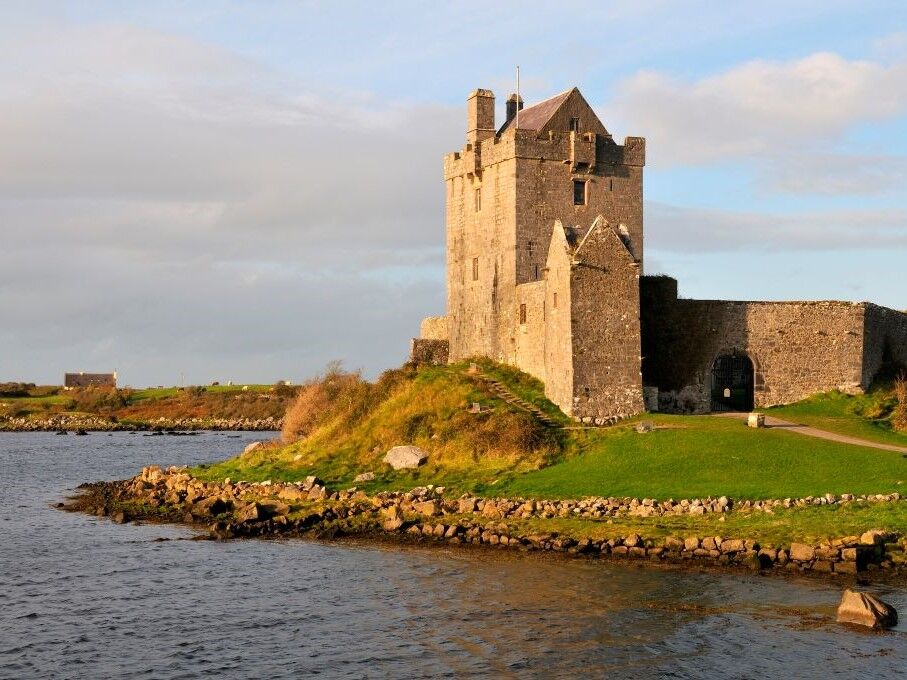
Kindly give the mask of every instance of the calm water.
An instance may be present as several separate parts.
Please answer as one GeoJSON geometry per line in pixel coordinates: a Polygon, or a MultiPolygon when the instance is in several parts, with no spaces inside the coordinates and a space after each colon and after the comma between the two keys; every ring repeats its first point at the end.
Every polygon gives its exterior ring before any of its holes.
{"type": "MultiPolygon", "coordinates": [[[[294,677],[316,674],[326,677],[638,677],[902,677],[907,664],[907,625],[887,634],[858,633],[815,620],[813,614],[832,616],[841,589],[808,580],[794,582],[763,577],[668,573],[627,566],[472,551],[406,549],[295,541],[251,541],[220,543],[185,540],[192,532],[179,527],[116,525],[106,520],[60,512],[49,507],[82,481],[129,477],[146,463],[181,464],[212,460],[237,450],[261,434],[208,434],[196,437],[146,437],[124,433],[83,437],[29,434],[0,434],[0,678],[103,678],[294,677]]],[[[907,618],[907,589],[879,590],[907,618]]]]}

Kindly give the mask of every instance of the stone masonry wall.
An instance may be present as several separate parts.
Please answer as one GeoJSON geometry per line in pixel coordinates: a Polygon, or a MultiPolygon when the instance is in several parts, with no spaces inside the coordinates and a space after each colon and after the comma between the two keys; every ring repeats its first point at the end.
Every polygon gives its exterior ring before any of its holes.
{"type": "Polygon", "coordinates": [[[430,340],[448,340],[448,320],[446,316],[425,317],[420,324],[420,338],[430,340]]]}
{"type": "Polygon", "coordinates": [[[708,412],[711,402],[711,371],[716,357],[736,351],[746,353],[754,364],[755,404],[761,407],[798,401],[818,392],[839,389],[848,393],[863,390],[863,305],[849,302],[737,302],[729,301],[669,300],[654,293],[649,281],[644,281],[642,288],[643,377],[645,385],[658,386],[663,409],[687,412],[708,412]]]}
{"type": "Polygon", "coordinates": [[[578,418],[597,421],[634,415],[644,410],[640,359],[639,266],[615,232],[608,226],[594,230],[574,256],[571,285],[573,380],[573,404],[568,413],[578,418]]]}
{"type": "Polygon", "coordinates": [[[564,225],[590,225],[597,215],[601,214],[613,225],[623,224],[629,232],[634,255],[641,262],[643,255],[642,167],[627,164],[624,160],[624,148],[607,139],[593,140],[595,166],[582,165],[574,167],[568,162],[576,134],[554,133],[550,139],[537,140],[527,131],[520,131],[519,156],[516,166],[516,277],[518,283],[538,280],[544,267],[554,222],[560,219],[564,225]],[[573,205],[573,180],[586,181],[586,205],[573,205]]]}
{"type": "Polygon", "coordinates": [[[881,367],[886,360],[907,368],[907,314],[873,304],[867,302],[865,309],[863,366],[862,380],[865,387],[869,387],[881,367]]]}
{"type": "Polygon", "coordinates": [[[417,364],[444,365],[448,363],[449,359],[449,344],[447,340],[441,340],[414,338],[411,345],[410,362],[417,364]]]}
{"type": "Polygon", "coordinates": [[[562,225],[557,225],[550,244],[545,275],[545,304],[546,314],[544,328],[545,395],[567,413],[573,408],[574,384],[572,326],[571,269],[572,259],[562,225]]]}

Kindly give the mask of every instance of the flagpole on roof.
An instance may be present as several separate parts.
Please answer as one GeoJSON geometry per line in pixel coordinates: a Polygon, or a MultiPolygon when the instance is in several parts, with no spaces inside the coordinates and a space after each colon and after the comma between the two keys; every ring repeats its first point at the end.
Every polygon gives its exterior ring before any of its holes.
{"type": "Polygon", "coordinates": [[[518,130],[519,126],[520,100],[520,68],[518,64],[516,67],[516,83],[517,99],[516,104],[515,125],[515,129],[518,130]]]}

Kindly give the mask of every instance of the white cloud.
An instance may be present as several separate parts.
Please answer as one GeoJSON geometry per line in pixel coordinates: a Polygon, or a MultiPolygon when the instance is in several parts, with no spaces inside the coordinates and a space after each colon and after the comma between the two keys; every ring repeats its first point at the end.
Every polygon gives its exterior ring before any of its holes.
{"type": "Polygon", "coordinates": [[[907,114],[907,61],[886,64],[861,60],[848,60],[836,54],[824,52],[787,62],[756,60],[699,80],[687,80],[652,71],[641,72],[621,82],[611,106],[623,129],[638,131],[650,140],[650,159],[657,165],[698,164],[776,154],[781,151],[837,142],[857,124],[891,119],[907,114]]]}
{"type": "Polygon", "coordinates": [[[300,377],[335,357],[374,370],[404,357],[421,315],[443,311],[443,191],[440,159],[449,142],[462,137],[462,111],[419,104],[383,106],[360,94],[316,95],[294,81],[229,52],[191,40],[133,27],[111,25],[40,31],[0,45],[0,158],[0,315],[5,320],[0,339],[0,376],[47,380],[74,366],[118,367],[127,382],[150,382],[186,369],[188,379],[204,380],[232,365],[242,380],[300,377]]]}

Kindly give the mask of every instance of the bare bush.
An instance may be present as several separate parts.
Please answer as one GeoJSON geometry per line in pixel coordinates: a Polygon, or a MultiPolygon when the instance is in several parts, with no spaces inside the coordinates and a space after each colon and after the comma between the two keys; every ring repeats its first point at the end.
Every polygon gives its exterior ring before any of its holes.
{"type": "Polygon", "coordinates": [[[907,373],[901,372],[895,380],[894,387],[894,392],[897,402],[892,413],[892,424],[895,429],[899,431],[907,431],[907,373]]]}
{"type": "Polygon", "coordinates": [[[282,438],[285,443],[292,443],[307,436],[319,425],[324,422],[331,416],[350,409],[356,400],[356,392],[368,388],[368,384],[363,381],[359,372],[344,372],[341,362],[331,362],[322,375],[306,382],[299,388],[296,399],[285,413],[282,438]]]}

